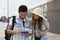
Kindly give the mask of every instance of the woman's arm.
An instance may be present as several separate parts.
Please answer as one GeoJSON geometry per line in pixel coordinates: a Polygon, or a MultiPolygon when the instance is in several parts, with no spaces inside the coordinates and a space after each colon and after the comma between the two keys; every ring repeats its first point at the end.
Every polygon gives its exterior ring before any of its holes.
{"type": "Polygon", "coordinates": [[[49,23],[47,19],[45,19],[43,23],[44,27],[45,25],[46,30],[44,31],[39,31],[40,35],[43,35],[47,33],[50,28],[49,23]]]}
{"type": "Polygon", "coordinates": [[[44,30],[46,31],[39,31],[39,34],[42,35],[46,34],[48,31],[48,29],[44,30]]]}

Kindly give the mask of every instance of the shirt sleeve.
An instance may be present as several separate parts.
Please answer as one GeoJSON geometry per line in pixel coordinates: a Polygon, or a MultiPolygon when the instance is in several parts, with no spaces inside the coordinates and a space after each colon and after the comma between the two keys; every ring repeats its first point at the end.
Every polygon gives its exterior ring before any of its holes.
{"type": "Polygon", "coordinates": [[[28,33],[32,33],[32,28],[31,23],[31,19],[29,19],[29,22],[30,32],[28,33]]]}
{"type": "Polygon", "coordinates": [[[44,22],[44,24],[47,30],[48,29],[49,31],[50,28],[49,23],[47,19],[45,19],[44,22]]]}
{"type": "Polygon", "coordinates": [[[31,21],[32,19],[30,17],[29,21],[29,25],[31,29],[32,28],[31,21]]]}
{"type": "Polygon", "coordinates": [[[9,23],[9,25],[12,25],[12,18],[10,18],[9,23]]]}

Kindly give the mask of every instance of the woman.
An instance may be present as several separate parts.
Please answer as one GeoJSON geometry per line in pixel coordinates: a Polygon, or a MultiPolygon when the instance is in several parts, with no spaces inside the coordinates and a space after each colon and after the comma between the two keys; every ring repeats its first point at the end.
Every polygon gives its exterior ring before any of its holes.
{"type": "Polygon", "coordinates": [[[49,24],[46,18],[44,17],[42,12],[40,8],[36,8],[33,12],[33,15],[31,21],[33,29],[34,39],[35,40],[48,40],[48,36],[47,33],[49,29],[49,24]]]}

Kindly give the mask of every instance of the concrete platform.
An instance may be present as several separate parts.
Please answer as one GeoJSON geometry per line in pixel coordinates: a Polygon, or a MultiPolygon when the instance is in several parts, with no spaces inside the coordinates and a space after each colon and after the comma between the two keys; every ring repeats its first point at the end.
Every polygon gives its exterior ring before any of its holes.
{"type": "MultiPolygon", "coordinates": [[[[0,21],[0,40],[5,40],[4,38],[5,34],[4,36],[4,30],[6,29],[7,23],[1,23],[0,21]]],[[[60,35],[53,33],[49,32],[47,33],[49,37],[49,40],[60,40],[60,35]]]]}
{"type": "Polygon", "coordinates": [[[49,40],[60,40],[60,35],[58,34],[48,32],[49,38],[49,40]]]}

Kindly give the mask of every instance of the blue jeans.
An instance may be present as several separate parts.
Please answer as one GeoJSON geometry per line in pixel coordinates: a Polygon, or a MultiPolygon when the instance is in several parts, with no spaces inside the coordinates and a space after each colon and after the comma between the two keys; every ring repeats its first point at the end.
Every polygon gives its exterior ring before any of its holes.
{"type": "Polygon", "coordinates": [[[48,35],[46,34],[42,36],[41,39],[42,40],[48,40],[48,35]]]}

